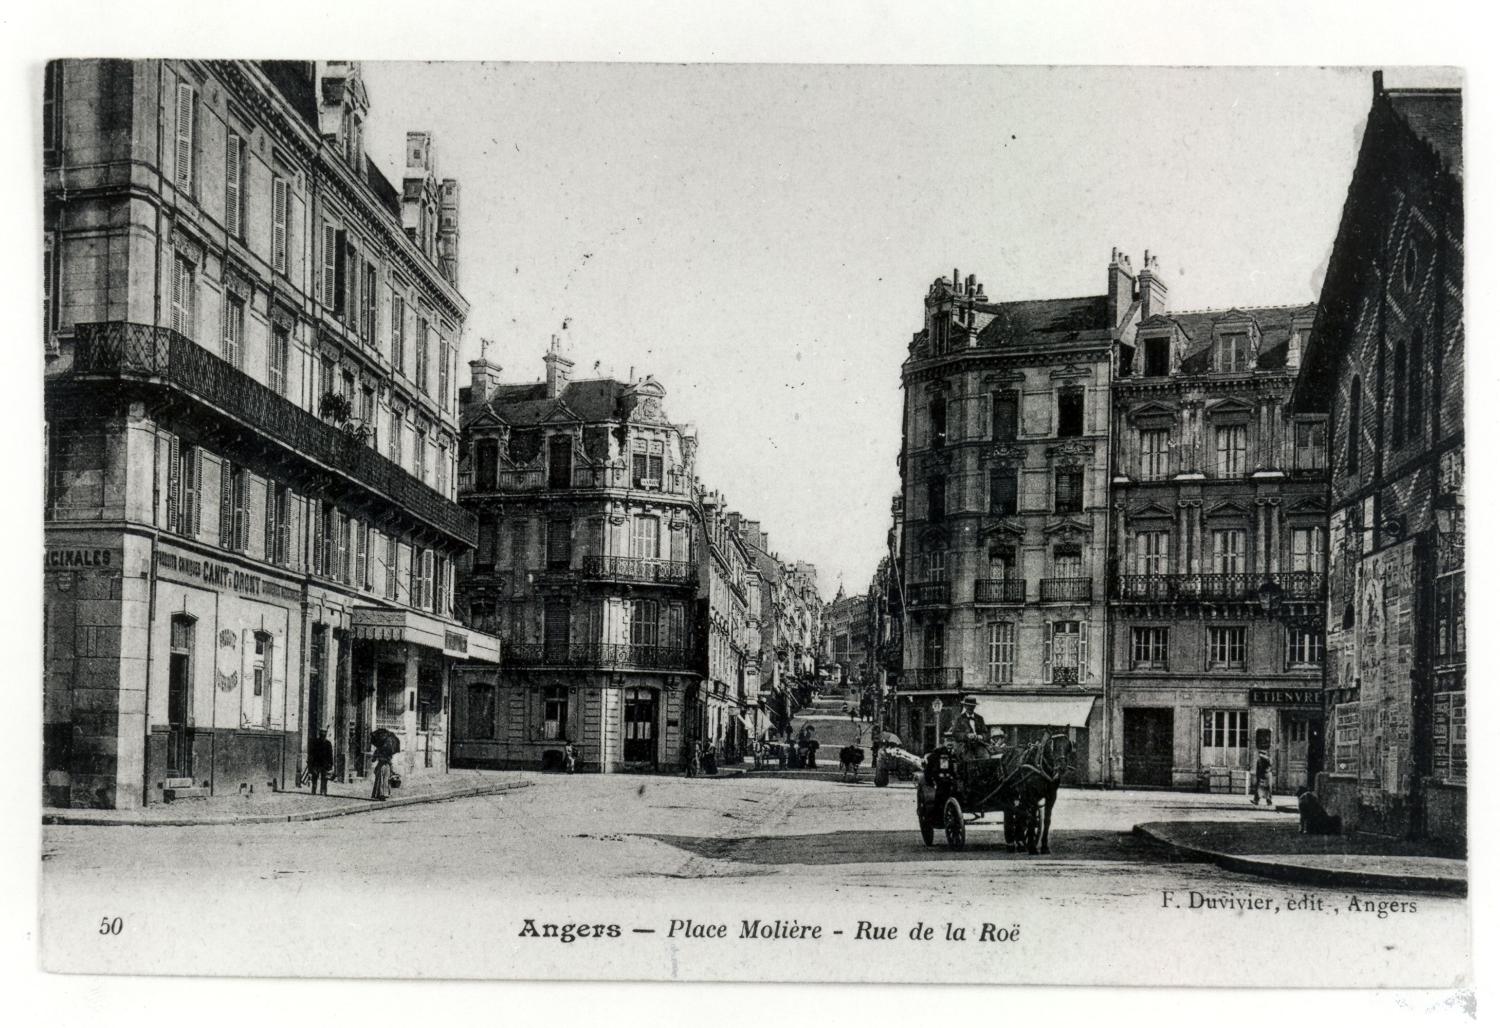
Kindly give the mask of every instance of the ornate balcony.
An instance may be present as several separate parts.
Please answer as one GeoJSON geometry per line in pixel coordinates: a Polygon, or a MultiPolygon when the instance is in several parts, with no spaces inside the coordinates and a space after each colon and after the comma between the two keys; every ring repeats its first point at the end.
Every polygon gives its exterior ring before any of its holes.
{"type": "Polygon", "coordinates": [[[907,687],[928,688],[961,688],[963,684],[963,667],[927,667],[908,670],[904,675],[904,683],[907,687]]]}
{"type": "Polygon", "coordinates": [[[555,483],[544,468],[499,468],[492,476],[487,473],[476,477],[471,473],[465,475],[462,484],[465,491],[515,493],[551,491],[562,489],[633,489],[679,496],[691,496],[691,480],[685,472],[671,469],[660,479],[634,479],[630,468],[615,466],[589,467],[574,467],[567,485],[555,483]]]}
{"type": "Polygon", "coordinates": [[[1092,599],[1092,579],[1085,577],[1073,577],[1071,578],[1045,578],[1040,580],[1040,601],[1045,602],[1086,602],[1092,599]]]}
{"type": "Polygon", "coordinates": [[[286,466],[300,466],[310,478],[323,478],[350,485],[381,507],[402,512],[452,540],[471,548],[477,541],[476,517],[382,456],[364,442],[315,416],[175,331],[162,327],[124,321],[77,324],[71,366],[57,383],[105,381],[164,390],[189,401],[201,417],[218,421],[233,432],[275,444],[275,459],[286,466]]]}
{"type": "Polygon", "coordinates": [[[941,582],[926,582],[909,586],[908,593],[908,599],[911,607],[944,605],[950,602],[951,588],[947,581],[941,582]]]}
{"type": "Polygon", "coordinates": [[[974,584],[974,603],[979,604],[1019,604],[1025,602],[1026,582],[1024,578],[1006,578],[1004,579],[977,579],[974,584]]]}
{"type": "Polygon", "coordinates": [[[561,644],[543,643],[505,643],[502,649],[502,665],[508,667],[555,667],[601,669],[635,669],[681,671],[696,670],[695,652],[689,648],[622,644],[574,643],[561,644]]]}
{"type": "Polygon", "coordinates": [[[1273,574],[1247,573],[1172,574],[1124,575],[1116,576],[1113,593],[1116,600],[1156,602],[1261,602],[1261,593],[1267,581],[1281,590],[1279,600],[1318,601],[1326,596],[1326,574],[1314,571],[1298,571],[1273,574]]]}
{"type": "Polygon", "coordinates": [[[581,574],[584,579],[681,586],[696,585],[698,579],[697,566],[689,562],[619,556],[603,556],[589,555],[582,558],[581,574]]]}

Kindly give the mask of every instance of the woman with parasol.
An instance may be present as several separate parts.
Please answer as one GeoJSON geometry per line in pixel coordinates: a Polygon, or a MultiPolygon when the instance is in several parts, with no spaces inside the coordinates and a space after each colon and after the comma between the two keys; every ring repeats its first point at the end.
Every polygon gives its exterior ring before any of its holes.
{"type": "Polygon", "coordinates": [[[371,735],[370,743],[375,762],[371,800],[386,800],[390,793],[392,769],[391,764],[392,757],[400,750],[400,739],[396,734],[385,728],[377,728],[371,735]]]}

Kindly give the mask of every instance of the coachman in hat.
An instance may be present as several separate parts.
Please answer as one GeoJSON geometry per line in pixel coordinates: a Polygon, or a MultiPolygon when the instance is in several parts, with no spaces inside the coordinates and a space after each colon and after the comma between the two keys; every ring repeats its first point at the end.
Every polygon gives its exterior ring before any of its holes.
{"type": "Polygon", "coordinates": [[[962,700],[962,709],[953,724],[951,731],[954,743],[961,755],[982,757],[988,755],[989,730],[983,719],[977,712],[977,698],[971,695],[962,700]]]}

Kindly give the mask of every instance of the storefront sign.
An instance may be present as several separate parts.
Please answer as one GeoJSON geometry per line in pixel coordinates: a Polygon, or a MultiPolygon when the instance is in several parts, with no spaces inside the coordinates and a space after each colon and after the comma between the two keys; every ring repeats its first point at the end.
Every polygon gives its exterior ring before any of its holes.
{"type": "Polygon", "coordinates": [[[46,550],[44,560],[44,567],[48,569],[77,568],[109,568],[117,565],[114,552],[108,549],[98,548],[61,548],[46,550]]]}
{"type": "Polygon", "coordinates": [[[449,630],[445,632],[445,636],[444,649],[450,651],[457,651],[461,653],[468,653],[468,639],[465,634],[449,630]]]}
{"type": "Polygon", "coordinates": [[[1250,688],[1249,693],[1249,702],[1251,706],[1290,707],[1320,707],[1322,702],[1322,690],[1318,688],[1250,688]]]}
{"type": "Polygon", "coordinates": [[[228,588],[239,594],[250,596],[264,596],[287,600],[301,600],[300,590],[226,565],[165,551],[158,551],[158,569],[174,577],[193,579],[218,588],[228,588]]]}

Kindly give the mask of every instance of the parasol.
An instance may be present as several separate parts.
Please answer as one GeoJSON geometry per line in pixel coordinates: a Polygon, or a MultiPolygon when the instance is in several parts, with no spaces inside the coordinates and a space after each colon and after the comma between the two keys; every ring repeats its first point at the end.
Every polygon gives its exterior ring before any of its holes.
{"type": "Polygon", "coordinates": [[[399,737],[394,733],[384,728],[378,728],[371,733],[371,745],[384,756],[388,758],[393,756],[401,750],[401,743],[399,737]]]}

